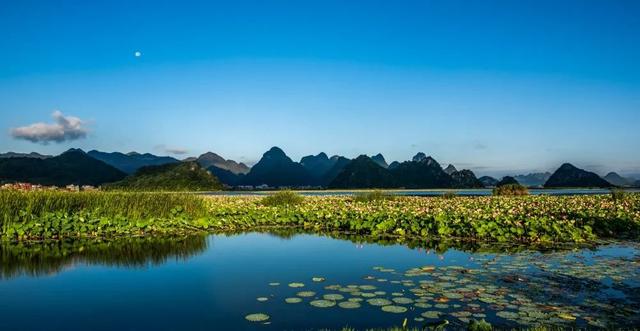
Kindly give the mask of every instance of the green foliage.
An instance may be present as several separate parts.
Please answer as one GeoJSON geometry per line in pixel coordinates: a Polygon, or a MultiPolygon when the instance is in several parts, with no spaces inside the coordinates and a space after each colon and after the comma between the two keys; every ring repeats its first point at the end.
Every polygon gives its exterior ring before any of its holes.
{"type": "Polygon", "coordinates": [[[389,200],[395,200],[396,196],[388,192],[381,190],[373,190],[375,191],[361,192],[357,193],[353,196],[353,200],[357,202],[369,202],[389,200]]]}
{"type": "Polygon", "coordinates": [[[216,177],[201,167],[195,162],[182,162],[180,163],[167,164],[156,166],[151,166],[140,168],[135,174],[124,179],[118,182],[105,185],[104,188],[108,190],[139,191],[169,191],[176,192],[185,191],[189,192],[202,191],[213,191],[220,190],[222,186],[216,177]]]}
{"type": "Polygon", "coordinates": [[[529,195],[529,192],[527,188],[519,184],[505,184],[507,185],[499,186],[493,189],[493,195],[500,196],[522,196],[529,195]]]}
{"type": "Polygon", "coordinates": [[[617,188],[611,190],[611,199],[615,202],[621,202],[625,200],[627,198],[628,194],[627,192],[621,189],[617,189],[617,188]]]}
{"type": "Polygon", "coordinates": [[[267,206],[291,206],[299,204],[303,202],[304,198],[300,195],[292,191],[288,190],[283,190],[269,195],[265,197],[261,200],[261,204],[267,206]]]}
{"type": "Polygon", "coordinates": [[[445,199],[452,199],[458,196],[457,192],[453,191],[447,191],[441,196],[445,199]]]}
{"type": "Polygon", "coordinates": [[[293,228],[313,232],[349,233],[353,235],[372,236],[405,242],[424,239],[469,240],[478,242],[531,243],[544,245],[555,242],[583,242],[603,238],[637,238],[640,234],[640,194],[629,194],[624,201],[615,204],[608,195],[592,196],[458,197],[454,199],[432,199],[417,197],[401,197],[389,198],[385,192],[370,194],[360,202],[350,197],[301,197],[292,192],[279,192],[268,198],[240,196],[201,196],[171,193],[59,192],[32,192],[0,191],[0,238],[7,240],[33,240],[68,238],[114,238],[128,236],[181,235],[202,232],[250,231],[262,228],[293,228]]]}
{"type": "Polygon", "coordinates": [[[482,320],[472,320],[469,324],[467,328],[468,331],[490,331],[493,329],[490,323],[486,322],[483,318],[482,320]]]}

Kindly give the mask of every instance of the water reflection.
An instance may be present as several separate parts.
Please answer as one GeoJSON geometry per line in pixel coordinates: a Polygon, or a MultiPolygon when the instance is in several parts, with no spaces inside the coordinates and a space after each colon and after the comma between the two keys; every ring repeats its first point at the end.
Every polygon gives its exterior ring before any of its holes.
{"type": "Polygon", "coordinates": [[[207,241],[204,235],[162,238],[121,238],[108,241],[92,240],[73,240],[42,242],[0,243],[0,277],[5,278],[10,278],[22,275],[37,276],[51,275],[62,271],[79,263],[91,265],[100,265],[132,268],[163,264],[171,259],[184,260],[201,253],[207,249],[207,241]]]}

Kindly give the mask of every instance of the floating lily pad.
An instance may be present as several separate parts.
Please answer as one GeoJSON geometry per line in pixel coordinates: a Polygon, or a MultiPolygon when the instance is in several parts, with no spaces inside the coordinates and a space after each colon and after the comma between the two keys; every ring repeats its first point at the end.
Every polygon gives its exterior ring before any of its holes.
{"type": "Polygon", "coordinates": [[[257,301],[262,302],[264,302],[270,300],[266,297],[259,297],[258,296],[257,301]]]}
{"type": "Polygon", "coordinates": [[[389,305],[385,305],[387,306],[382,306],[382,311],[392,313],[403,313],[407,311],[408,309],[405,307],[401,306],[389,305]]]}
{"type": "Polygon", "coordinates": [[[285,299],[285,302],[291,304],[299,303],[303,301],[301,298],[294,297],[290,297],[285,299]]]}
{"type": "Polygon", "coordinates": [[[426,311],[421,314],[422,317],[430,319],[435,319],[439,318],[439,317],[442,313],[439,311],[426,311]]]}
{"type": "Polygon", "coordinates": [[[310,291],[300,291],[302,292],[298,292],[296,295],[300,297],[312,297],[316,295],[316,292],[310,291]]]}
{"type": "Polygon", "coordinates": [[[310,302],[310,305],[320,308],[327,308],[332,307],[336,305],[336,302],[334,301],[328,300],[324,300],[320,299],[322,300],[315,300],[310,302]]]}
{"type": "Polygon", "coordinates": [[[432,307],[432,305],[427,303],[419,302],[414,304],[415,307],[420,308],[427,309],[432,307]]]}
{"type": "Polygon", "coordinates": [[[367,302],[371,305],[376,306],[380,306],[391,305],[392,303],[392,301],[382,298],[371,298],[373,299],[368,299],[367,302]]]}
{"type": "Polygon", "coordinates": [[[361,298],[353,297],[355,298],[351,298],[347,299],[347,301],[354,302],[361,302],[365,300],[361,298]]]}
{"type": "Polygon", "coordinates": [[[278,282],[273,282],[269,283],[269,286],[278,286],[281,284],[278,282]]]}
{"type": "Polygon", "coordinates": [[[312,280],[314,282],[322,282],[326,280],[325,278],[321,277],[313,277],[312,280]]]}
{"type": "Polygon", "coordinates": [[[375,290],[376,288],[376,286],[370,285],[361,285],[358,287],[362,290],[369,291],[375,290]]]}
{"type": "Polygon", "coordinates": [[[519,316],[517,313],[508,311],[500,311],[496,313],[496,316],[500,317],[504,319],[512,320],[516,320],[519,316]]]}
{"type": "Polygon", "coordinates": [[[338,303],[338,305],[340,308],[349,309],[356,309],[361,307],[361,304],[357,302],[349,301],[345,301],[338,303]]]}
{"type": "Polygon", "coordinates": [[[302,283],[296,282],[292,282],[294,283],[289,283],[288,286],[292,288],[298,288],[306,286],[302,283]]]}
{"type": "Polygon", "coordinates": [[[391,300],[397,304],[410,304],[414,303],[414,300],[409,298],[403,297],[396,297],[391,300]]]}
{"type": "Polygon", "coordinates": [[[250,314],[245,316],[245,319],[252,322],[263,322],[269,320],[270,316],[262,313],[256,313],[254,314],[250,314]]]}
{"type": "Polygon", "coordinates": [[[323,295],[323,297],[325,300],[329,300],[336,301],[343,300],[344,298],[344,296],[340,294],[327,294],[323,295]]]}

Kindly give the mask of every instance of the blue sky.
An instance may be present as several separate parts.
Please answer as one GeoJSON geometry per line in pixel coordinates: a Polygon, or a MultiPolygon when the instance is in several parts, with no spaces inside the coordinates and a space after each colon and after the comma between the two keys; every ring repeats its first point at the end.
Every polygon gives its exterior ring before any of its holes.
{"type": "Polygon", "coordinates": [[[640,174],[640,1],[583,0],[483,1],[295,1],[104,1],[2,1],[0,9],[0,151],[58,153],[69,148],[149,152],[160,154],[185,151],[184,157],[211,150],[231,159],[254,162],[271,146],[280,146],[294,159],[322,151],[351,157],[382,152],[388,160],[405,160],[421,150],[441,161],[484,174],[551,170],[566,161],[602,173],[610,170],[640,174]],[[83,134],[66,136],[46,144],[18,138],[15,129],[42,122],[50,124],[55,110],[80,120],[83,134]]]}

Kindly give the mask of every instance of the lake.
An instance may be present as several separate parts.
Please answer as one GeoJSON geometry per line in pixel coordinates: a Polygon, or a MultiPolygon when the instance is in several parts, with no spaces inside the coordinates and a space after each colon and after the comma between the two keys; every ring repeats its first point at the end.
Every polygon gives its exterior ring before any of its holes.
{"type": "Polygon", "coordinates": [[[534,250],[518,247],[432,242],[398,243],[344,235],[324,236],[283,231],[278,233],[255,233],[168,238],[133,238],[107,242],[56,242],[40,244],[1,244],[2,264],[0,271],[0,330],[144,330],[293,330],[388,327],[401,325],[406,317],[408,326],[419,327],[429,323],[449,323],[449,327],[457,328],[472,319],[484,319],[498,327],[527,327],[542,321],[561,326],[620,327],[640,325],[640,243],[619,241],[586,247],[566,246],[534,250]]]}

